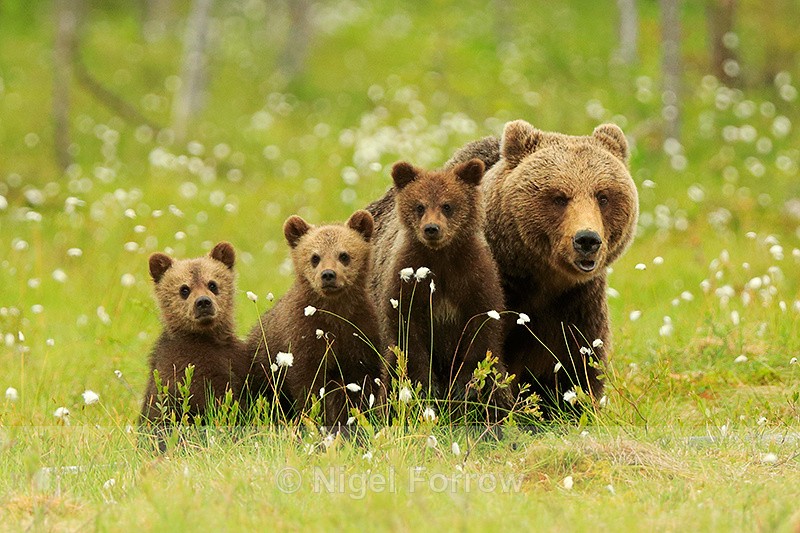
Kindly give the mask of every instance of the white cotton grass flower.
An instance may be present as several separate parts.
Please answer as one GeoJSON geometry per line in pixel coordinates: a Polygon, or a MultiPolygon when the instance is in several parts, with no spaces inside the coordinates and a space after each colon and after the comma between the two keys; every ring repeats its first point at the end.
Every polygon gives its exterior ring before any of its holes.
{"type": "Polygon", "coordinates": [[[131,287],[136,284],[136,279],[134,275],[129,273],[126,273],[121,276],[120,282],[123,287],[131,287]]]}
{"type": "Polygon", "coordinates": [[[375,397],[373,393],[370,393],[368,400],[368,408],[372,408],[375,402],[375,397]]]}
{"type": "Polygon", "coordinates": [[[574,405],[577,401],[577,394],[573,389],[566,391],[563,396],[564,401],[572,405],[574,405]]]}
{"type": "Polygon", "coordinates": [[[642,271],[646,270],[646,264],[642,263],[637,263],[634,268],[637,270],[642,271]]]}
{"type": "Polygon", "coordinates": [[[430,273],[431,272],[429,268],[423,266],[418,268],[415,273],[414,276],[417,281],[420,281],[426,278],[430,273]]]}
{"type": "Polygon", "coordinates": [[[432,407],[428,406],[423,411],[422,415],[424,420],[429,422],[436,421],[437,417],[435,410],[432,407]]]}
{"type": "Polygon", "coordinates": [[[266,296],[266,299],[270,302],[272,302],[274,299],[274,295],[272,292],[268,292],[266,296]]]}
{"type": "Polygon", "coordinates": [[[294,357],[291,352],[278,352],[276,356],[276,364],[280,367],[290,367],[293,365],[294,357]]]}
{"type": "Polygon", "coordinates": [[[574,484],[574,480],[572,476],[567,476],[563,479],[562,483],[563,487],[567,490],[571,490],[573,488],[574,484]]]}
{"type": "Polygon", "coordinates": [[[487,315],[491,318],[496,320],[500,320],[500,313],[497,311],[495,310],[491,310],[487,312],[487,315]]]}
{"type": "Polygon", "coordinates": [[[251,291],[247,291],[246,294],[247,298],[254,303],[258,301],[258,295],[255,293],[251,291]]]}
{"type": "Polygon", "coordinates": [[[637,321],[642,315],[642,311],[638,310],[634,310],[630,312],[629,316],[629,320],[633,322],[633,321],[637,321]]]}
{"type": "Polygon", "coordinates": [[[408,282],[414,274],[414,269],[411,267],[407,267],[400,270],[399,274],[402,281],[408,282]]]}
{"type": "Polygon", "coordinates": [[[270,366],[270,368],[273,373],[277,372],[279,368],[277,364],[273,363],[270,366]]]}
{"type": "Polygon", "coordinates": [[[18,399],[19,395],[17,389],[13,387],[8,387],[5,392],[5,396],[6,400],[12,402],[16,402],[18,399]]]}
{"type": "Polygon", "coordinates": [[[104,482],[102,486],[104,490],[108,491],[112,489],[116,484],[116,482],[115,478],[111,478],[104,482]]]}
{"type": "Polygon", "coordinates": [[[325,388],[323,387],[322,386],[319,390],[319,395],[321,399],[324,397],[325,393],[325,388]]]}
{"type": "Polygon", "coordinates": [[[95,392],[87,389],[82,394],[83,399],[86,405],[91,405],[97,403],[100,399],[99,395],[95,392]]]}
{"type": "Polygon", "coordinates": [[[461,454],[460,446],[459,446],[458,442],[454,441],[451,446],[451,450],[453,454],[453,455],[458,456],[461,454]]]}
{"type": "Polygon", "coordinates": [[[351,426],[355,421],[356,420],[355,417],[351,416],[347,418],[346,424],[347,426],[351,426]]]}
{"type": "Polygon", "coordinates": [[[655,265],[662,265],[664,262],[664,258],[660,256],[657,256],[653,258],[652,263],[655,265]]]}
{"type": "Polygon", "coordinates": [[[315,331],[315,335],[317,339],[321,339],[323,337],[324,333],[325,332],[321,329],[316,329],[315,331]]]}
{"type": "Polygon", "coordinates": [[[674,326],[673,326],[671,317],[667,316],[663,316],[663,325],[659,328],[659,332],[660,336],[664,337],[671,336],[674,330],[674,326]]]}
{"type": "Polygon", "coordinates": [[[432,279],[429,286],[430,288],[430,292],[433,293],[435,292],[436,288],[435,284],[433,280],[432,279]]]}
{"type": "Polygon", "coordinates": [[[762,416],[757,420],[757,425],[762,426],[766,424],[768,420],[767,419],[766,417],[762,416]]]}
{"type": "Polygon", "coordinates": [[[397,299],[391,298],[390,299],[390,303],[393,309],[397,309],[399,304],[399,302],[397,299]]]}
{"type": "Polygon", "coordinates": [[[734,363],[743,363],[748,361],[748,357],[746,355],[742,354],[741,354],[734,359],[734,363]]]}
{"type": "Polygon", "coordinates": [[[318,310],[313,306],[309,305],[304,308],[304,315],[308,317],[314,315],[314,313],[318,310]]]}
{"type": "Polygon", "coordinates": [[[399,392],[398,395],[399,402],[406,403],[410,402],[412,398],[412,394],[411,390],[407,387],[402,387],[399,392]]]}
{"type": "Polygon", "coordinates": [[[605,395],[603,395],[600,399],[598,403],[600,407],[606,407],[608,404],[608,397],[605,395]]]}
{"type": "Polygon", "coordinates": [[[592,347],[596,349],[603,348],[604,344],[603,340],[599,338],[596,338],[592,343],[592,347]]]}
{"type": "Polygon", "coordinates": [[[590,348],[586,347],[580,347],[579,351],[581,355],[586,356],[587,356],[591,355],[592,351],[590,348]]]}
{"type": "Polygon", "coordinates": [[[346,389],[352,392],[357,392],[361,391],[361,386],[355,383],[350,383],[346,385],[346,389]]]}
{"type": "Polygon", "coordinates": [[[371,462],[373,458],[373,452],[371,451],[367,451],[362,455],[362,459],[366,460],[367,462],[371,462]]]}
{"type": "Polygon", "coordinates": [[[429,448],[433,449],[437,448],[438,444],[438,442],[437,438],[433,435],[429,435],[426,442],[426,446],[429,448]]]}
{"type": "Polygon", "coordinates": [[[774,453],[771,452],[766,454],[761,458],[761,462],[767,464],[773,464],[777,463],[778,460],[778,456],[774,453]]]}
{"type": "Polygon", "coordinates": [[[559,372],[563,367],[562,363],[558,361],[554,367],[553,374],[554,372],[554,374],[559,372]]]}
{"type": "Polygon", "coordinates": [[[116,369],[115,371],[114,369],[114,373],[118,380],[119,379],[123,379],[123,374],[121,370],[116,369]]]}
{"type": "Polygon", "coordinates": [[[66,273],[61,269],[55,269],[52,274],[52,278],[56,281],[60,283],[64,283],[66,282],[68,277],[66,273]]]}
{"type": "Polygon", "coordinates": [[[739,314],[737,310],[732,310],[730,315],[732,324],[737,327],[740,323],[741,319],[739,314]]]}
{"type": "Polygon", "coordinates": [[[792,357],[789,362],[789,365],[794,365],[798,364],[798,360],[797,357],[792,357]]]}
{"type": "Polygon", "coordinates": [[[62,420],[64,420],[68,418],[70,414],[70,412],[68,408],[64,407],[60,407],[55,410],[53,414],[55,418],[62,420]]]}
{"type": "Polygon", "coordinates": [[[516,322],[519,325],[523,325],[530,322],[530,318],[527,314],[523,313],[518,313],[518,318],[516,322]]]}

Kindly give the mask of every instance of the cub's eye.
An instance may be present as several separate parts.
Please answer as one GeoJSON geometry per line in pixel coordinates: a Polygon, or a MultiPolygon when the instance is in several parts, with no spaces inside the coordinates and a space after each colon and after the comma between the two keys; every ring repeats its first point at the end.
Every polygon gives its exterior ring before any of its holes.
{"type": "Polygon", "coordinates": [[[604,193],[599,193],[597,196],[598,205],[603,206],[607,205],[609,201],[608,196],[604,193]]]}
{"type": "Polygon", "coordinates": [[[216,295],[220,292],[218,286],[215,281],[210,281],[208,284],[208,288],[212,293],[216,295]]]}
{"type": "Polygon", "coordinates": [[[452,212],[452,207],[450,204],[446,203],[442,205],[442,210],[445,215],[450,215],[452,212]]]}
{"type": "Polygon", "coordinates": [[[420,216],[424,214],[425,210],[425,206],[421,205],[423,204],[418,204],[416,207],[416,213],[420,216]]]}
{"type": "Polygon", "coordinates": [[[191,292],[190,288],[186,285],[184,285],[180,287],[179,292],[180,295],[184,300],[188,298],[191,292]]]}
{"type": "Polygon", "coordinates": [[[313,254],[311,258],[311,263],[313,267],[317,267],[320,262],[321,259],[319,255],[317,254],[313,254]]]}
{"type": "Polygon", "coordinates": [[[568,198],[564,196],[555,196],[553,200],[554,203],[559,206],[566,206],[568,203],[568,198]]]}
{"type": "Polygon", "coordinates": [[[351,259],[350,255],[345,252],[343,252],[339,254],[339,261],[345,266],[346,266],[350,263],[351,259]]]}

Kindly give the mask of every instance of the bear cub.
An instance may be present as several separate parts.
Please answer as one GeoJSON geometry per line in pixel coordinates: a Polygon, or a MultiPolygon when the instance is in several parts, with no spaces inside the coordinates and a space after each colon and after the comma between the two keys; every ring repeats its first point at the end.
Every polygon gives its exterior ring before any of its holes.
{"type": "Polygon", "coordinates": [[[250,332],[248,344],[255,355],[255,363],[250,373],[253,387],[262,393],[279,392],[286,414],[297,414],[307,408],[313,395],[319,395],[323,403],[324,425],[339,430],[348,418],[350,409],[356,407],[363,411],[382,406],[385,395],[384,383],[386,371],[384,361],[372,343],[379,340],[377,313],[367,290],[371,266],[373,217],[364,210],[354,213],[344,225],[328,225],[313,227],[297,215],[288,218],[284,225],[284,235],[290,247],[296,276],[295,282],[287,292],[250,332]]]}
{"type": "Polygon", "coordinates": [[[483,213],[480,185],[485,165],[477,158],[443,171],[425,171],[405,162],[396,163],[392,170],[394,187],[386,196],[394,195],[394,211],[387,210],[385,198],[373,204],[382,215],[376,242],[376,274],[373,285],[374,296],[381,310],[383,346],[397,344],[407,356],[407,371],[412,383],[420,383],[436,398],[463,398],[474,370],[490,350],[499,359],[502,342],[501,321],[486,316],[488,311],[503,311],[504,305],[499,274],[482,231],[483,213]],[[414,287],[411,272],[417,281],[426,280],[414,287]]]}
{"type": "Polygon", "coordinates": [[[185,260],[175,260],[162,253],[153,253],[149,259],[149,270],[155,285],[155,295],[161,310],[163,329],[152,350],[149,361],[150,371],[141,412],[141,423],[157,424],[166,421],[172,411],[179,418],[179,384],[184,384],[186,367],[195,365],[189,389],[189,418],[202,415],[211,400],[219,401],[230,389],[238,399],[244,372],[240,367],[246,358],[244,345],[236,335],[234,319],[235,279],[234,269],[235,253],[231,244],[223,241],[214,247],[208,256],[185,260]],[[154,378],[154,371],[158,372],[161,387],[167,387],[168,397],[163,398],[154,378]]]}

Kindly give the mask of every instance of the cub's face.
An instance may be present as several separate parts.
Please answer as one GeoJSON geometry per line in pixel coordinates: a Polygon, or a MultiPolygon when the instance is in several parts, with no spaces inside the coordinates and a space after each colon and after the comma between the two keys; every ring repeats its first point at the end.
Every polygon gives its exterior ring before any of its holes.
{"type": "Polygon", "coordinates": [[[534,260],[547,264],[556,273],[573,282],[583,282],[599,274],[624,251],[634,235],[638,213],[638,197],[635,185],[627,169],[627,141],[617,126],[607,125],[598,127],[591,137],[572,137],[543,133],[520,121],[507,125],[501,148],[509,154],[507,161],[514,165],[505,178],[503,194],[504,212],[513,217],[520,237],[534,260]]]}
{"type": "Polygon", "coordinates": [[[345,225],[329,225],[318,227],[312,227],[299,216],[292,216],[284,223],[284,234],[292,250],[292,257],[296,274],[300,282],[306,284],[317,294],[326,298],[334,298],[345,294],[353,288],[362,289],[366,287],[371,255],[370,241],[374,225],[372,216],[366,211],[361,210],[353,214],[345,225]]]}
{"type": "Polygon", "coordinates": [[[159,253],[153,254],[149,260],[151,276],[155,283],[155,294],[161,308],[163,320],[167,328],[174,332],[211,332],[218,329],[232,327],[234,310],[235,292],[235,275],[233,270],[235,255],[233,247],[228,243],[222,242],[215,246],[208,256],[189,260],[174,260],[166,255],[159,253]]]}
{"type": "Polygon", "coordinates": [[[436,172],[419,169],[405,162],[396,163],[392,170],[392,176],[397,190],[396,199],[397,214],[405,227],[418,241],[433,250],[444,248],[460,236],[474,232],[480,225],[482,220],[481,201],[479,186],[484,170],[484,163],[476,158],[446,171],[436,172]]]}

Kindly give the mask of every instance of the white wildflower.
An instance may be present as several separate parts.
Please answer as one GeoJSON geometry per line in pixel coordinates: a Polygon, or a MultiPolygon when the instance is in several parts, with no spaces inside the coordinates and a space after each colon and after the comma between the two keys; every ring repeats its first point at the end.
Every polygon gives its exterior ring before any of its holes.
{"type": "Polygon", "coordinates": [[[530,322],[530,318],[527,314],[523,313],[519,313],[516,323],[520,325],[523,325],[530,322]]]}
{"type": "Polygon", "coordinates": [[[104,490],[108,491],[114,487],[116,483],[115,478],[111,478],[109,479],[103,483],[103,486],[102,486],[104,490]]]}
{"type": "Polygon", "coordinates": [[[65,283],[67,280],[67,275],[64,271],[60,269],[56,269],[52,274],[52,278],[56,281],[60,283],[65,283]]]}
{"type": "Polygon", "coordinates": [[[730,315],[732,324],[736,326],[740,324],[740,316],[738,312],[739,311],[733,310],[730,315]]]}
{"type": "Polygon", "coordinates": [[[371,451],[367,451],[362,455],[362,459],[366,460],[367,462],[371,462],[373,458],[373,454],[371,451]]]}
{"type": "Polygon", "coordinates": [[[251,301],[253,302],[257,302],[258,300],[258,295],[255,293],[251,291],[247,291],[246,294],[247,298],[251,301]]]}
{"type": "Polygon", "coordinates": [[[435,284],[433,280],[432,279],[429,286],[430,288],[430,292],[433,293],[434,293],[436,289],[435,284]]]}
{"type": "Polygon", "coordinates": [[[96,392],[86,389],[82,394],[82,396],[86,405],[91,405],[99,402],[99,396],[96,392]]]}
{"type": "Polygon", "coordinates": [[[402,387],[404,388],[401,388],[398,394],[398,399],[403,403],[408,403],[412,398],[412,394],[411,390],[407,387],[402,387]]]}
{"type": "Polygon", "coordinates": [[[347,390],[351,391],[352,392],[357,392],[361,391],[361,386],[355,383],[350,383],[346,385],[347,390]]]}
{"type": "Polygon", "coordinates": [[[761,426],[767,423],[767,418],[762,416],[757,421],[757,425],[761,426]]]}
{"type": "Polygon", "coordinates": [[[598,338],[592,342],[592,344],[593,348],[597,348],[595,349],[602,348],[604,345],[604,343],[602,339],[598,338]]]}
{"type": "Polygon", "coordinates": [[[434,435],[431,435],[427,437],[426,446],[429,448],[435,449],[438,445],[438,441],[434,435]]]}
{"type": "Polygon", "coordinates": [[[629,317],[630,321],[635,321],[639,319],[643,313],[639,310],[635,310],[630,312],[629,317]]]}
{"type": "Polygon", "coordinates": [[[320,398],[323,398],[325,394],[325,388],[323,387],[322,386],[319,390],[319,394],[320,398]]]}
{"type": "Polygon", "coordinates": [[[496,320],[500,320],[500,313],[495,310],[491,310],[487,312],[487,315],[491,318],[496,320]]]}
{"type": "Polygon", "coordinates": [[[558,373],[563,367],[562,363],[558,361],[554,367],[554,373],[558,373]]]}
{"type": "Polygon", "coordinates": [[[304,315],[307,316],[312,316],[317,310],[316,308],[310,305],[304,308],[304,315]]]}
{"type": "Polygon", "coordinates": [[[423,411],[422,415],[424,420],[427,421],[435,421],[437,418],[435,411],[432,407],[428,406],[423,411]]]}
{"type": "Polygon", "coordinates": [[[664,258],[660,256],[656,256],[652,261],[654,265],[662,265],[664,262],[664,258]]]}
{"type": "Polygon", "coordinates": [[[316,329],[315,331],[315,335],[317,339],[321,339],[323,337],[324,333],[325,332],[321,329],[316,329]]]}
{"type": "Polygon", "coordinates": [[[771,452],[766,454],[762,457],[761,461],[766,464],[773,464],[777,462],[778,458],[776,454],[771,452]]]}
{"type": "Polygon", "coordinates": [[[581,355],[586,356],[592,355],[591,354],[592,352],[590,348],[586,347],[580,347],[579,351],[581,355]]]}
{"type": "Polygon", "coordinates": [[[58,407],[54,412],[54,417],[55,417],[62,420],[66,419],[70,414],[69,409],[65,407],[58,407]]]}
{"type": "Polygon", "coordinates": [[[279,367],[289,367],[293,365],[294,358],[292,353],[288,352],[278,352],[276,356],[276,362],[279,367]]]}
{"type": "Polygon", "coordinates": [[[792,357],[789,362],[789,365],[795,365],[799,362],[798,361],[797,357],[792,357]]]}
{"type": "Polygon", "coordinates": [[[400,270],[400,277],[402,281],[409,281],[414,274],[414,269],[410,267],[407,267],[400,270]]]}
{"type": "Polygon", "coordinates": [[[370,393],[368,400],[368,407],[371,408],[373,407],[375,400],[375,398],[374,394],[370,393]]]}
{"type": "Polygon", "coordinates": [[[573,405],[577,402],[577,394],[573,389],[566,391],[563,396],[564,401],[573,405]]]}
{"type": "Polygon", "coordinates": [[[606,395],[603,395],[598,402],[600,407],[604,407],[608,405],[608,399],[606,395]]]}
{"type": "Polygon", "coordinates": [[[270,302],[272,302],[274,299],[274,295],[272,292],[268,292],[266,296],[266,299],[270,302]]]}
{"type": "Polygon", "coordinates": [[[745,355],[743,354],[738,356],[734,359],[734,363],[743,363],[747,361],[748,361],[748,357],[745,355]]]}
{"type": "Polygon", "coordinates": [[[352,425],[355,421],[355,417],[351,416],[347,419],[346,424],[348,426],[352,425]]]}
{"type": "Polygon", "coordinates": [[[136,284],[136,279],[134,275],[129,273],[126,273],[121,276],[120,282],[123,287],[130,287],[136,284]]]}
{"type": "Polygon", "coordinates": [[[273,362],[270,366],[271,371],[274,373],[278,371],[278,365],[274,363],[273,362]]]}
{"type": "Polygon", "coordinates": [[[429,268],[425,267],[419,267],[416,271],[414,275],[415,279],[418,281],[420,281],[426,278],[430,273],[431,272],[429,268]]]}
{"type": "Polygon", "coordinates": [[[114,369],[114,373],[118,380],[123,378],[123,374],[120,370],[116,369],[115,371],[114,369]]]}
{"type": "Polygon", "coordinates": [[[573,478],[572,476],[568,476],[564,478],[562,482],[563,486],[566,490],[570,490],[573,488],[574,482],[573,478]]]}
{"type": "Polygon", "coordinates": [[[16,402],[18,399],[18,390],[13,387],[8,387],[5,392],[5,396],[6,400],[13,402],[16,402]]]}
{"type": "Polygon", "coordinates": [[[461,452],[460,449],[459,445],[458,443],[454,441],[451,446],[452,453],[456,456],[459,456],[461,452]]]}
{"type": "Polygon", "coordinates": [[[399,302],[397,299],[391,298],[390,300],[390,304],[391,304],[393,309],[397,309],[399,304],[399,302]]]}
{"type": "Polygon", "coordinates": [[[637,263],[634,268],[637,270],[642,271],[646,270],[647,266],[643,263],[637,263]]]}

